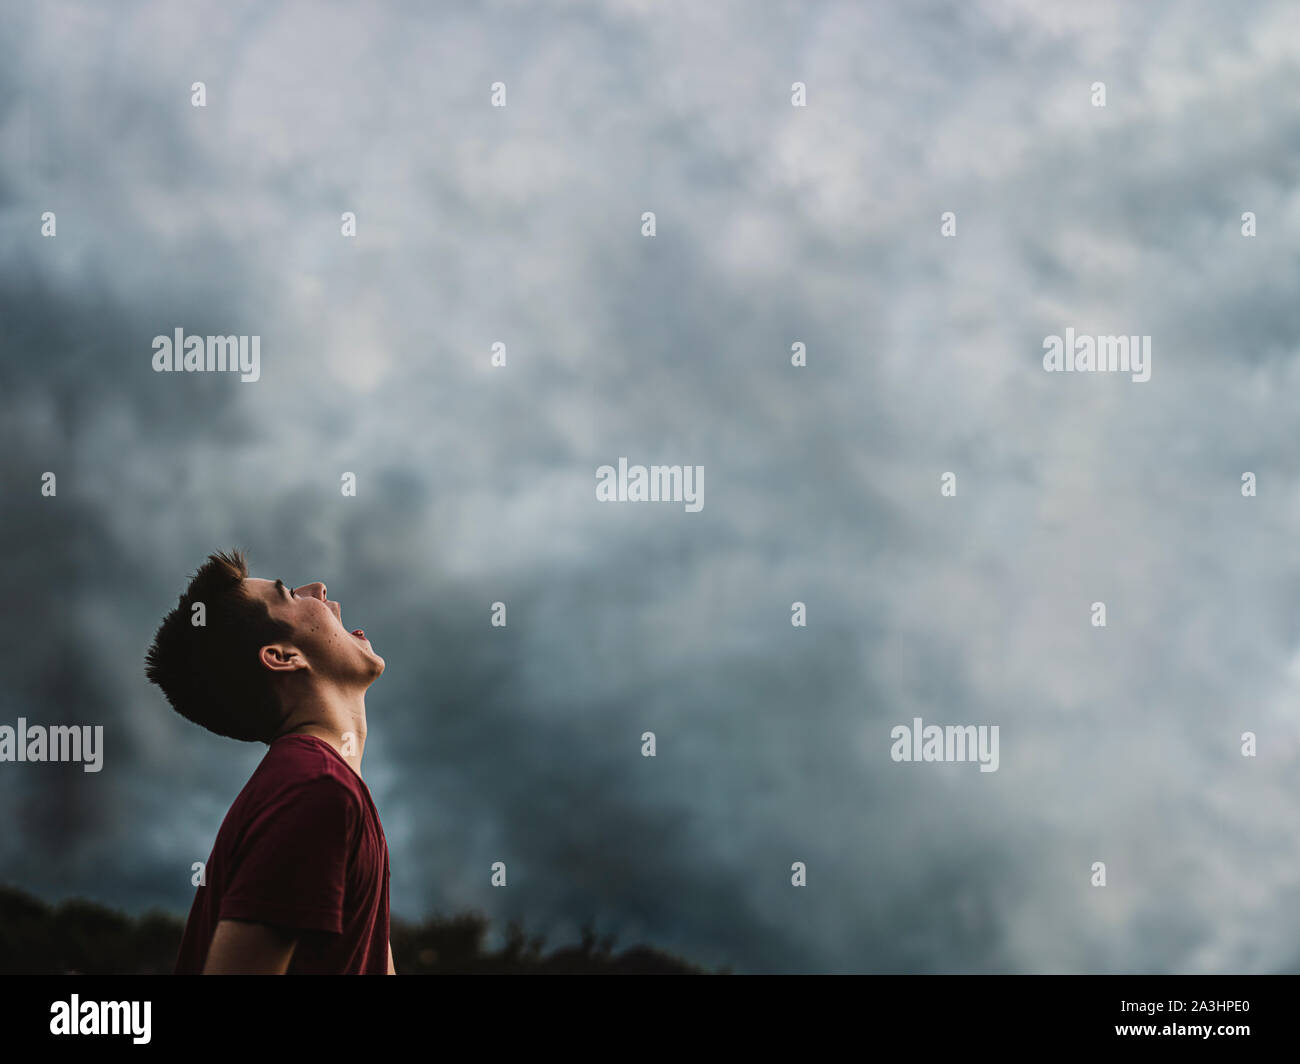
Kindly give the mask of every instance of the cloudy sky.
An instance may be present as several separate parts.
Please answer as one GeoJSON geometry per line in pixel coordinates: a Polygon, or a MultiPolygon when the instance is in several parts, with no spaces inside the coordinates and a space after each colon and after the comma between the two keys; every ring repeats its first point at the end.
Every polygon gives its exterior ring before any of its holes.
{"type": "Polygon", "coordinates": [[[40,894],[184,913],[225,811],[266,748],[217,738],[178,717],[142,673],[154,627],[210,550],[244,547],[256,576],[323,582],[389,664],[369,694],[365,771],[391,846],[393,913],[409,918],[474,908],[564,943],[582,926],[744,972],[1272,972],[1300,967],[1300,483],[1300,266],[1300,13],[1289,4],[919,3],[75,4],[0,2],[0,462],[3,489],[0,722],[103,724],[105,767],[0,763],[0,880],[40,894]],[[175,331],[261,336],[261,380],[152,371],[152,338],[175,331]],[[595,468],[619,460],[704,466],[704,508],[596,501],[595,468]],[[1065,331],[1152,337],[1152,379],[1043,371],[1043,338],[1065,331]],[[891,728],[912,721],[999,726],[1000,768],[891,761],[891,728]],[[489,626],[492,602],[507,603],[508,628],[489,626]],[[509,887],[490,887],[495,860],[508,863],[509,887]]]}

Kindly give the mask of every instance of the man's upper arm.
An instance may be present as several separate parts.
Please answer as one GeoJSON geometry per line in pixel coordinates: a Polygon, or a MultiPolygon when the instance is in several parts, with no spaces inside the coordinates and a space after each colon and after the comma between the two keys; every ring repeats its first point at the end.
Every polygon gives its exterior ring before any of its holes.
{"type": "Polygon", "coordinates": [[[223,918],[218,924],[208,951],[203,974],[286,974],[298,939],[293,932],[263,923],[223,918]]]}
{"type": "Polygon", "coordinates": [[[245,831],[239,862],[222,899],[218,918],[259,923],[303,932],[318,931],[339,934],[342,930],[349,858],[359,822],[358,800],[341,781],[325,775],[300,782],[261,812],[245,831]]]}
{"type": "Polygon", "coordinates": [[[391,946],[391,939],[388,944],[388,970],[387,974],[396,974],[391,946]]]}

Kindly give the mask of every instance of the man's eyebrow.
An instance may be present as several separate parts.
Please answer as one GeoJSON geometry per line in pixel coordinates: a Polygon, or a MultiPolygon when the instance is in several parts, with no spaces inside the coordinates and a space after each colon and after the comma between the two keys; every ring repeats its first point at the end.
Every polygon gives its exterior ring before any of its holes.
{"type": "Polygon", "coordinates": [[[277,578],[275,582],[276,588],[286,597],[288,597],[288,589],[281,579],[277,578]]]}

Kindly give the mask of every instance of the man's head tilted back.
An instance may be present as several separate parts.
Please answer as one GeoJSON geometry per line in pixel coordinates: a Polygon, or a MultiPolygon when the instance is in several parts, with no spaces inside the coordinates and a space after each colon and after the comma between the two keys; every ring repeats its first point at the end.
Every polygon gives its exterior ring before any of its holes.
{"type": "Polygon", "coordinates": [[[294,588],[276,580],[249,578],[244,555],[235,551],[211,554],[159,628],[146,655],[146,672],[179,714],[217,734],[241,740],[269,743],[285,728],[295,705],[308,698],[337,693],[362,693],[385,669],[384,659],[375,653],[359,628],[350,632],[343,626],[339,604],[327,598],[325,584],[313,583],[294,588]]]}

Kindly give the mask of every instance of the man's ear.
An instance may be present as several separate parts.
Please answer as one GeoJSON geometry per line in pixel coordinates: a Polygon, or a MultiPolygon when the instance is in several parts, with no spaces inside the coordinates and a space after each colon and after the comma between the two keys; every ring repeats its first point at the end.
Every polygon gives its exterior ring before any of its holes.
{"type": "Polygon", "coordinates": [[[259,659],[262,664],[273,672],[290,672],[307,668],[308,664],[304,656],[292,644],[269,644],[261,648],[259,652],[259,659]]]}

